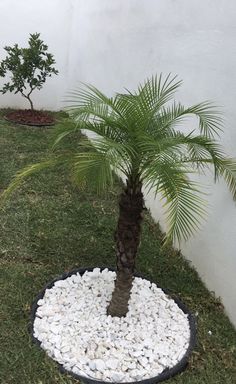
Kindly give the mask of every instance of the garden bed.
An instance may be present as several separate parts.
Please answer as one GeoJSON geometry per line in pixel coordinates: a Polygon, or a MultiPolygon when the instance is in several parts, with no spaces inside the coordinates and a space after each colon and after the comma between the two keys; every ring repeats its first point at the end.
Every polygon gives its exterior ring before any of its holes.
{"type": "Polygon", "coordinates": [[[25,125],[42,127],[43,126],[50,126],[55,124],[55,121],[53,116],[48,114],[48,113],[41,111],[27,109],[23,110],[19,110],[13,111],[7,113],[4,118],[10,122],[25,125]]]}
{"type": "Polygon", "coordinates": [[[129,310],[127,316],[120,318],[107,316],[107,306],[110,301],[116,275],[115,271],[107,268],[85,268],[75,270],[63,275],[46,286],[36,299],[32,307],[32,332],[33,340],[43,348],[49,356],[59,363],[61,370],[67,371],[75,377],[91,384],[98,380],[105,382],[137,382],[156,383],[167,379],[182,371],[186,366],[190,355],[195,345],[196,331],[194,317],[178,298],[173,300],[169,294],[154,283],[137,274],[135,275],[129,303],[129,310]]]}

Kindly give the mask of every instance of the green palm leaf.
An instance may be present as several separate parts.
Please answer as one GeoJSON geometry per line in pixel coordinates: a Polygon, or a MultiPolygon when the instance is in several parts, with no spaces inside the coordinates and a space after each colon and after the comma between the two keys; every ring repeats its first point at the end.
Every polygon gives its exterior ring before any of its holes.
{"type": "Polygon", "coordinates": [[[77,90],[73,90],[67,97],[67,109],[71,118],[74,123],[66,126],[59,132],[54,144],[54,148],[68,136],[80,131],[90,133],[91,140],[80,139],[78,152],[59,157],[57,153],[50,160],[28,167],[19,173],[3,195],[5,199],[22,181],[26,177],[37,171],[60,163],[68,166],[73,176],[73,180],[82,185],[87,185],[95,189],[100,193],[113,185],[114,172],[120,172],[124,175],[131,190],[135,188],[140,183],[148,188],[153,188],[156,194],[163,196],[168,226],[167,240],[174,240],[187,239],[198,228],[206,213],[205,202],[198,185],[191,180],[191,173],[202,172],[206,169],[213,169],[216,182],[221,176],[225,180],[236,201],[236,161],[228,158],[215,138],[222,129],[222,119],[218,109],[209,102],[205,102],[186,107],[177,102],[169,103],[182,83],[169,74],[168,76],[153,76],[138,87],[136,91],[126,91],[126,93],[118,93],[113,97],[108,97],[92,85],[84,86],[77,90]],[[185,134],[179,129],[184,123],[191,133],[185,134]],[[196,116],[195,125],[187,120],[188,116],[196,116]]]}

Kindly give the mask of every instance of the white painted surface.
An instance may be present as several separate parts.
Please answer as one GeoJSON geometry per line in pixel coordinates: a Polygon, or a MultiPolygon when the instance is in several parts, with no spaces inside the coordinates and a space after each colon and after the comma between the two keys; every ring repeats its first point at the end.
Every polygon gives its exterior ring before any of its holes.
{"type": "MultiPolygon", "coordinates": [[[[224,107],[225,119],[225,132],[222,141],[229,154],[235,156],[236,132],[235,126],[236,116],[235,104],[236,96],[236,79],[235,75],[236,61],[236,2],[232,0],[150,0],[39,0],[0,0],[1,23],[0,28],[1,46],[17,42],[24,45],[30,32],[41,32],[42,36],[55,56],[60,74],[50,79],[43,90],[33,96],[38,108],[59,109],[62,105],[61,101],[67,89],[77,86],[79,81],[90,82],[110,94],[114,91],[120,91],[123,87],[134,88],[139,81],[152,74],[163,72],[177,73],[185,82],[177,98],[187,105],[206,99],[212,99],[224,107]]],[[[231,320],[236,324],[236,207],[226,189],[223,185],[212,186],[210,200],[212,214],[202,230],[196,237],[182,247],[183,252],[187,258],[192,260],[200,275],[210,290],[215,291],[217,296],[221,296],[231,320]]],[[[0,106],[26,106],[19,96],[9,95],[0,96],[0,106]]],[[[152,201],[150,203],[153,215],[156,219],[160,218],[158,204],[152,201]]],[[[0,58],[4,51],[0,48],[0,58]]]]}

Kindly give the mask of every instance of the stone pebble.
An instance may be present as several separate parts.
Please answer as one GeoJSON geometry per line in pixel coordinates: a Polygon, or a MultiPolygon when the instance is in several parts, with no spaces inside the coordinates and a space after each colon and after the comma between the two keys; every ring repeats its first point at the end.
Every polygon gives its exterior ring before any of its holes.
{"type": "Polygon", "coordinates": [[[189,346],[190,338],[190,330],[188,317],[169,296],[154,284],[147,280],[137,277],[134,280],[129,303],[129,310],[126,317],[120,318],[107,316],[106,310],[114,288],[115,273],[107,269],[101,270],[97,268],[90,272],[86,271],[82,276],[78,273],[63,280],[56,281],[51,289],[46,289],[44,297],[37,302],[38,306],[34,323],[34,337],[38,339],[48,355],[61,364],[69,371],[82,376],[109,382],[129,382],[147,379],[158,375],[167,368],[171,368],[181,360],[189,346]]]}

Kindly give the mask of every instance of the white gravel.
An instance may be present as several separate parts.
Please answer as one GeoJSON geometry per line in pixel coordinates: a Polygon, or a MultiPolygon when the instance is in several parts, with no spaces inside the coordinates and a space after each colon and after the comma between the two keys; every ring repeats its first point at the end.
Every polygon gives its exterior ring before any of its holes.
{"type": "Polygon", "coordinates": [[[114,287],[115,273],[104,269],[95,268],[92,272],[85,272],[82,276],[78,273],[63,280],[56,281],[51,289],[46,289],[44,297],[38,301],[38,306],[34,323],[34,337],[38,339],[48,355],[61,364],[68,370],[83,376],[110,382],[130,382],[150,378],[158,375],[166,368],[175,366],[184,355],[189,345],[190,331],[188,318],[172,299],[153,283],[141,278],[134,278],[128,313],[125,318],[106,316],[106,310],[114,287]]]}

